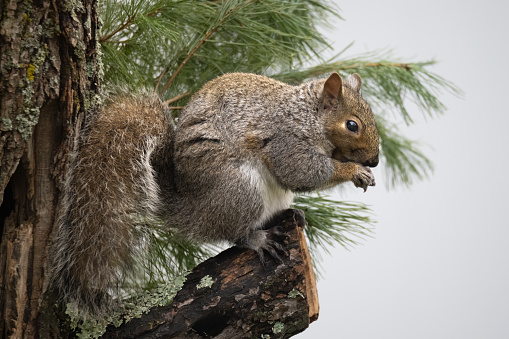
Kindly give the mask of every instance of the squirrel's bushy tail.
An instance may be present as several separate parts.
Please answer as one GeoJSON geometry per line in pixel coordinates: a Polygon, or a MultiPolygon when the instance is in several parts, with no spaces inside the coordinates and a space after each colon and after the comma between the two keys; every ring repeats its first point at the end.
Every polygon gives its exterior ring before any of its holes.
{"type": "Polygon", "coordinates": [[[65,189],[61,212],[58,221],[58,233],[54,243],[52,267],[52,282],[57,287],[64,302],[75,302],[78,309],[89,313],[101,314],[109,308],[120,283],[134,268],[143,250],[143,223],[156,214],[161,204],[160,191],[155,172],[152,167],[152,160],[163,148],[168,149],[172,139],[173,126],[161,103],[149,97],[124,96],[116,98],[91,119],[80,142],[79,149],[72,157],[70,167],[65,182],[65,189]]]}

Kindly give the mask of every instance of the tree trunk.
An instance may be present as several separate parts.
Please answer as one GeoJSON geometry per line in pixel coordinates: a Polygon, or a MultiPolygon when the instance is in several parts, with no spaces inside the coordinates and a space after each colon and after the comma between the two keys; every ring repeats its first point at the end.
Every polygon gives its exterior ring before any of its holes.
{"type": "Polygon", "coordinates": [[[98,42],[96,37],[97,19],[96,0],[71,1],[59,0],[0,0],[0,193],[0,336],[17,338],[48,337],[58,337],[65,336],[58,327],[57,315],[52,308],[51,296],[47,285],[47,251],[56,215],[62,178],[68,163],[68,154],[75,146],[86,112],[95,105],[99,82],[98,42]]]}

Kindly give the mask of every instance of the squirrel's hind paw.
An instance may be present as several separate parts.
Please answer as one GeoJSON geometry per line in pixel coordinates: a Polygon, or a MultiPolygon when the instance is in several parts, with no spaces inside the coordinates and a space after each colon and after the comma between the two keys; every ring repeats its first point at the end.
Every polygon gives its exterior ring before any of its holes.
{"type": "Polygon", "coordinates": [[[267,252],[273,257],[280,262],[283,261],[278,252],[282,252],[286,256],[290,255],[284,248],[282,243],[290,236],[284,232],[282,227],[277,226],[266,230],[259,229],[254,231],[249,238],[244,241],[239,245],[243,247],[250,248],[256,251],[263,265],[266,263],[264,252],[267,252]]]}

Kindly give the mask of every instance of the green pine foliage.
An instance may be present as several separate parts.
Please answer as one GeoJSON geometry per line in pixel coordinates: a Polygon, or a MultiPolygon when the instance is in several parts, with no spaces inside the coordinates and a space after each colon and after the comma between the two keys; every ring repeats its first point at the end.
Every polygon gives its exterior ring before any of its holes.
{"type": "MultiPolygon", "coordinates": [[[[227,1],[136,0],[122,1],[108,0],[103,2],[101,9],[103,21],[100,40],[103,49],[106,83],[143,87],[157,91],[165,101],[198,89],[206,82],[221,74],[229,72],[250,72],[263,74],[270,70],[289,69],[307,59],[317,56],[328,45],[316,29],[314,22],[328,14],[334,15],[334,7],[324,1],[236,0],[227,1]]],[[[186,100],[180,100],[179,104],[184,104],[186,100]]]]}
{"type": "Polygon", "coordinates": [[[348,249],[370,236],[373,227],[374,221],[371,217],[371,212],[368,207],[364,204],[357,202],[336,201],[319,193],[312,195],[305,195],[297,196],[294,201],[294,207],[304,211],[308,225],[304,230],[309,243],[309,247],[315,268],[316,273],[320,276],[322,271],[319,268],[321,257],[321,252],[329,253],[329,249],[337,244],[348,249]]]}
{"type": "MultiPolygon", "coordinates": [[[[418,62],[402,62],[382,51],[349,58],[343,56],[348,47],[331,60],[324,60],[320,56],[331,49],[318,27],[328,20],[340,21],[338,10],[329,0],[240,0],[208,1],[183,0],[105,0],[100,3],[101,26],[100,35],[104,66],[104,87],[119,87],[156,93],[170,106],[175,118],[193,93],[205,83],[221,74],[229,72],[247,72],[267,75],[286,82],[295,84],[313,78],[325,76],[335,71],[343,75],[359,73],[363,80],[362,93],[373,106],[380,132],[382,165],[385,169],[389,186],[408,185],[425,178],[432,172],[432,162],[421,152],[419,144],[395,132],[395,121],[408,125],[412,124],[414,113],[407,107],[410,101],[428,117],[436,117],[446,109],[437,97],[444,91],[459,94],[459,90],[451,83],[429,70],[434,61],[418,62]]],[[[298,196],[294,206],[305,210],[309,226],[306,230],[312,252],[319,259],[319,249],[326,251],[337,244],[348,248],[370,234],[374,222],[368,207],[359,203],[335,201],[325,195],[298,196]]],[[[151,286],[176,270],[188,269],[217,250],[214,246],[205,247],[181,239],[174,233],[157,232],[148,236],[151,244],[146,281],[140,278],[141,286],[151,286]]]]}

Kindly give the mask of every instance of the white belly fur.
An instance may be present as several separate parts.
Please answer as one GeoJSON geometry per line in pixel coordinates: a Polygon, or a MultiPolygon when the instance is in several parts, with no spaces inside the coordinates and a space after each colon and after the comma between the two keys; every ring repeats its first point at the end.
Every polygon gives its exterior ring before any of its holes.
{"type": "Polygon", "coordinates": [[[243,174],[251,183],[256,188],[262,199],[264,207],[262,214],[254,224],[254,228],[260,228],[272,217],[278,212],[282,210],[288,209],[293,201],[294,194],[289,190],[287,190],[280,186],[278,182],[265,166],[261,164],[245,163],[239,168],[243,174]]]}

